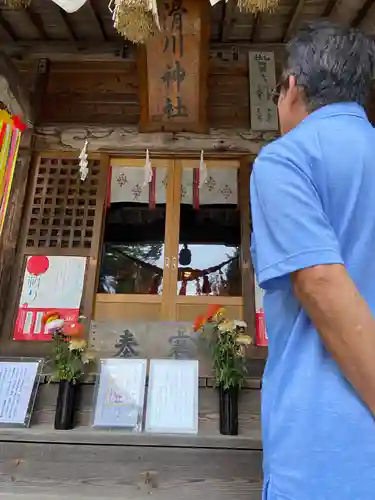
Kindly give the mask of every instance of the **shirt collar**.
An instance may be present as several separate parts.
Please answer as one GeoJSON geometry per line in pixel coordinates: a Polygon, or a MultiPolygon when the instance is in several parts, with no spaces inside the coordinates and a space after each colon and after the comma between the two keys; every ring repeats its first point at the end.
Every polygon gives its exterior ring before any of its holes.
{"type": "Polygon", "coordinates": [[[313,120],[326,118],[333,117],[341,115],[350,116],[355,116],[367,120],[367,116],[364,108],[355,102],[345,102],[343,103],[336,103],[328,105],[318,109],[307,116],[301,123],[305,123],[313,120]]]}

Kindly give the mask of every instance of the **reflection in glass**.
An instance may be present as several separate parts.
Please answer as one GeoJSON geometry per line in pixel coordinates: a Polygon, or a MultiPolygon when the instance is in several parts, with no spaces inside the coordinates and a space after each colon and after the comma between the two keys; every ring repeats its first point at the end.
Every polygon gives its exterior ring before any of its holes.
{"type": "MultiPolygon", "coordinates": [[[[203,186],[193,190],[191,199],[181,196],[177,294],[192,296],[208,295],[225,296],[242,296],[242,287],[240,257],[240,245],[241,239],[240,216],[237,193],[238,189],[237,171],[233,169],[214,168],[207,171],[207,178],[203,186]]],[[[183,182],[195,184],[193,169],[184,169],[183,182]]]]}
{"type": "MultiPolygon", "coordinates": [[[[242,292],[241,286],[240,253],[239,246],[210,243],[206,244],[192,244],[187,246],[192,256],[191,264],[186,266],[179,266],[178,277],[178,295],[184,295],[194,296],[205,295],[228,296],[241,296],[242,292]]],[[[180,251],[184,249],[184,245],[180,245],[180,251]]]]}
{"type": "Polygon", "coordinates": [[[99,286],[99,293],[138,294],[160,295],[162,293],[163,275],[162,263],[164,258],[164,245],[161,243],[156,243],[125,245],[114,243],[106,243],[104,247],[99,286]]]}
{"type": "MultiPolygon", "coordinates": [[[[164,240],[166,214],[165,195],[155,200],[155,196],[151,196],[149,186],[144,183],[144,169],[135,167],[116,167],[112,169],[111,182],[111,201],[106,214],[103,248],[98,293],[161,295],[163,287],[164,240]]],[[[164,186],[160,192],[164,194],[164,186]]]]}

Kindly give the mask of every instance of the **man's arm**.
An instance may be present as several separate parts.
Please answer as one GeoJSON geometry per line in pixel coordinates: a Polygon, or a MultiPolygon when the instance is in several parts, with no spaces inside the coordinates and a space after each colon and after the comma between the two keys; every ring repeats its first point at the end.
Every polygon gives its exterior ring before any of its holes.
{"type": "Polygon", "coordinates": [[[354,284],[343,265],[336,264],[320,265],[298,270],[291,275],[295,294],[321,336],[323,342],[328,350],[339,365],[343,373],[375,417],[375,320],[367,304],[359,294],[354,284]]]}

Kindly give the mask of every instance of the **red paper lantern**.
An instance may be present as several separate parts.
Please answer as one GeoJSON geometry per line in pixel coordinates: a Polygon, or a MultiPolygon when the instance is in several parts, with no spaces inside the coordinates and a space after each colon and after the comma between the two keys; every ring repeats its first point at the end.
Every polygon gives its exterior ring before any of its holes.
{"type": "Polygon", "coordinates": [[[48,257],[44,256],[33,256],[28,259],[27,266],[27,271],[31,274],[35,276],[38,276],[45,273],[48,270],[49,266],[49,261],[48,257]]]}

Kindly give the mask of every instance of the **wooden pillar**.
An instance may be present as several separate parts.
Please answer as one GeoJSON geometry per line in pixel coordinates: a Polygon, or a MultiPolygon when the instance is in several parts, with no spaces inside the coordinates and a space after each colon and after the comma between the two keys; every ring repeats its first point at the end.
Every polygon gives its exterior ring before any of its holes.
{"type": "Polygon", "coordinates": [[[34,122],[33,117],[33,111],[30,99],[29,93],[25,86],[21,76],[10,58],[4,53],[0,51],[0,101],[2,101],[10,113],[20,115],[25,123],[30,125],[34,122]]]}
{"type": "Polygon", "coordinates": [[[242,158],[239,173],[239,194],[241,218],[241,254],[242,276],[242,294],[244,298],[244,319],[248,326],[248,331],[251,336],[254,344],[248,348],[247,353],[250,358],[257,358],[264,359],[267,357],[268,349],[264,347],[255,347],[256,322],[254,270],[252,262],[250,247],[251,241],[251,229],[250,188],[250,176],[252,169],[252,164],[253,158],[247,156],[242,158]]]}
{"type": "Polygon", "coordinates": [[[0,100],[11,114],[20,115],[23,121],[29,126],[22,134],[20,146],[16,163],[9,201],[3,228],[0,239],[0,335],[1,335],[7,308],[12,305],[9,304],[10,288],[11,279],[16,260],[17,245],[19,238],[30,162],[33,137],[32,129],[33,113],[28,91],[25,87],[21,76],[11,60],[6,54],[0,52],[0,100]]]}

